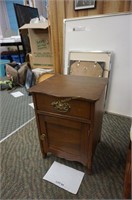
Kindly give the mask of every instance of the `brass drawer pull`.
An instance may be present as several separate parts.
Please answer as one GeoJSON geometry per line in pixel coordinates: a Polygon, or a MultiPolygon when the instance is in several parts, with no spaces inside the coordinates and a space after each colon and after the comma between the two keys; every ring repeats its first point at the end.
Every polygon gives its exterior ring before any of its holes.
{"type": "MultiPolygon", "coordinates": [[[[51,104],[56,111],[61,112],[66,112],[71,108],[69,103],[66,102],[66,100],[60,100],[56,101],[53,101],[51,104]]],[[[69,100],[69,99],[68,98],[68,100],[69,100]]]]}
{"type": "Polygon", "coordinates": [[[41,136],[40,134],[40,139],[43,140],[44,140],[46,136],[47,135],[43,134],[41,136]]]}

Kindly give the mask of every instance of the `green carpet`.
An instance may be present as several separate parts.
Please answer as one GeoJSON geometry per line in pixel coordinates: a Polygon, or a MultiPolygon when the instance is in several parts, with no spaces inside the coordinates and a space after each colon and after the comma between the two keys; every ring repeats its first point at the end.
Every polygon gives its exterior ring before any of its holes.
{"type": "Polygon", "coordinates": [[[25,126],[0,144],[1,152],[1,200],[8,199],[122,199],[124,178],[124,174],[127,150],[129,141],[130,125],[131,124],[130,119],[127,118],[109,114],[105,114],[103,121],[102,136],[101,141],[98,145],[95,153],[93,167],[93,175],[87,175],[87,169],[81,164],[77,162],[68,161],[63,159],[58,158],[52,155],[48,155],[47,159],[43,159],[40,150],[35,119],[30,122],[25,126]],[[43,177],[50,167],[54,161],[61,163],[74,168],[81,171],[85,172],[84,178],[77,194],[74,195],[44,180],[43,181],[43,177]]]}

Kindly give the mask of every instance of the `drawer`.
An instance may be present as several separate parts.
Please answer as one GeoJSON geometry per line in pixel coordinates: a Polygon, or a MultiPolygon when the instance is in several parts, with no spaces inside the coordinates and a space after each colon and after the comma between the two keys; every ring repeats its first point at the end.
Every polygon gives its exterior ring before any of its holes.
{"type": "Polygon", "coordinates": [[[65,98],[57,97],[52,96],[43,94],[35,94],[36,108],[36,109],[40,111],[44,111],[52,113],[56,113],[58,114],[72,116],[81,118],[90,119],[91,111],[91,103],[82,99],[77,98],[75,99],[74,97],[74,99],[66,97],[65,98]]]}

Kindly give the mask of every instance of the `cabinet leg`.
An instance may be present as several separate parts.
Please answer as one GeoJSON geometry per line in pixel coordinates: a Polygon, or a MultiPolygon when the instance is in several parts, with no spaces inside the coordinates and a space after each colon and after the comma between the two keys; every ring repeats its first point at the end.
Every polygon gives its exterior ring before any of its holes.
{"type": "Polygon", "coordinates": [[[92,169],[87,169],[88,176],[89,175],[93,174],[92,173],[92,169]]]}
{"type": "Polygon", "coordinates": [[[47,157],[47,153],[43,153],[43,158],[45,159],[47,157]]]}
{"type": "Polygon", "coordinates": [[[91,175],[92,173],[92,160],[90,160],[87,164],[87,171],[88,175],[91,175]]]}
{"type": "Polygon", "coordinates": [[[101,141],[101,136],[100,134],[98,141],[99,144],[101,141]]]}

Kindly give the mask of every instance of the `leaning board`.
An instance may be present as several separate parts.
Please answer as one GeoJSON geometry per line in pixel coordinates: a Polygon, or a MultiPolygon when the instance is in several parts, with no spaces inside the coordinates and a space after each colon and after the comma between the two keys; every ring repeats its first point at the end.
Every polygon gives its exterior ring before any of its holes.
{"type": "Polygon", "coordinates": [[[132,116],[132,112],[130,108],[132,100],[130,95],[132,92],[131,87],[132,89],[132,71],[131,69],[132,61],[132,14],[130,13],[119,13],[121,14],[109,15],[103,15],[97,16],[66,19],[64,21],[64,74],[68,74],[68,57],[70,51],[101,51],[105,52],[109,51],[112,52],[112,65],[109,84],[106,111],[127,116],[132,116]]]}

